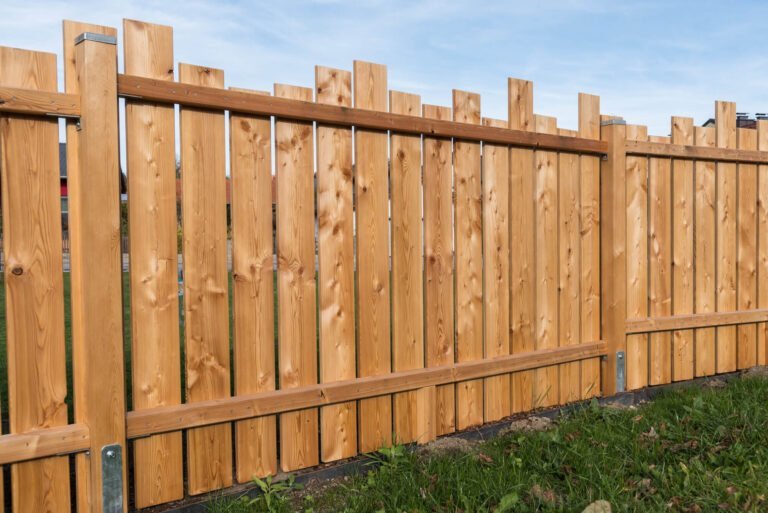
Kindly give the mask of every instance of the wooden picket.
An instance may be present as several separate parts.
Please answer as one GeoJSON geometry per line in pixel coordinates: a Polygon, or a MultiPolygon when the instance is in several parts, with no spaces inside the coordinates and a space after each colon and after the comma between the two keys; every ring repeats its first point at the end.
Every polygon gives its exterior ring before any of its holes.
{"type": "Polygon", "coordinates": [[[172,27],[124,20],[124,74],[118,74],[114,28],[75,22],[64,22],[65,93],[57,93],[55,55],[0,47],[0,140],[9,384],[9,434],[0,435],[0,465],[9,466],[11,489],[0,489],[12,511],[104,511],[105,489],[123,493],[108,500],[140,510],[286,471],[297,471],[400,443],[420,442],[529,411],[768,363],[768,120],[757,120],[757,129],[738,127],[735,103],[716,102],[714,127],[695,127],[692,118],[672,117],[671,137],[649,136],[645,127],[600,114],[599,96],[579,94],[578,130],[558,128],[556,118],[533,114],[533,83],[508,78],[508,120],[481,118],[480,95],[454,89],[451,108],[421,104],[420,96],[388,90],[385,66],[355,60],[352,72],[317,66],[314,88],[275,85],[274,94],[224,86],[224,71],[181,63],[175,82],[172,27]],[[69,116],[66,129],[71,246],[73,366],[67,370],[56,117],[69,116]],[[125,140],[130,302],[122,306],[119,143],[125,140]],[[123,320],[130,315],[130,402],[126,408],[123,320]],[[102,458],[122,458],[114,476],[103,475],[102,458]],[[125,98],[125,134],[121,136],[117,98],[125,98]],[[74,398],[66,398],[67,374],[72,374],[74,398]],[[74,404],[74,423],[68,424],[68,405],[74,404]],[[174,152],[179,135],[180,170],[174,152]],[[231,281],[227,256],[231,236],[231,281]]]}
{"type": "MultiPolygon", "coordinates": [[[[317,208],[320,299],[320,365],[322,382],[350,379],[356,377],[355,340],[352,179],[352,128],[318,125],[317,130],[317,208]]],[[[357,409],[354,401],[321,408],[322,461],[332,461],[353,456],[357,451],[357,409]]],[[[315,67],[317,102],[352,107],[352,77],[350,72],[322,67],[315,67]]]]}
{"type": "MultiPolygon", "coordinates": [[[[482,181],[483,193],[483,260],[485,265],[483,294],[484,302],[484,351],[486,359],[510,354],[509,305],[509,230],[508,225],[509,207],[509,151],[507,145],[485,144],[483,149],[482,181]]],[[[492,422],[510,415],[512,398],[510,375],[500,375],[484,379],[484,422],[492,422]]],[[[507,127],[507,121],[483,118],[484,125],[502,128],[507,127]]]]}
{"type": "MultiPolygon", "coordinates": [[[[423,144],[424,233],[425,281],[424,302],[426,366],[431,367],[454,363],[454,281],[453,214],[452,145],[450,139],[425,137],[423,144]]],[[[435,435],[439,436],[455,431],[455,387],[451,385],[437,386],[435,402],[435,435]]],[[[423,105],[423,117],[450,121],[453,112],[447,107],[423,105]]]]}
{"type": "MultiPolygon", "coordinates": [[[[182,107],[180,111],[182,199],[184,306],[186,365],[186,400],[190,402],[221,398],[230,396],[228,286],[226,255],[225,113],[182,107]]],[[[191,430],[187,432],[187,467],[189,494],[198,494],[232,485],[232,431],[229,423],[191,430]]],[[[179,64],[179,82],[197,84],[218,88],[224,88],[224,71],[188,64],[179,64]]]]}
{"type": "MultiPolygon", "coordinates": [[[[129,212],[130,248],[131,308],[133,408],[140,409],[181,403],[178,284],[175,149],[175,124],[173,107],[128,100],[126,104],[126,159],[132,206],[129,212]]],[[[135,504],[140,508],[180,499],[184,496],[183,473],[182,434],[178,432],[148,437],[134,442],[134,466],[137,470],[135,504]]],[[[125,68],[127,73],[174,82],[173,28],[125,19],[123,27],[125,68]]]]}
{"type": "MultiPolygon", "coordinates": [[[[271,120],[267,117],[230,113],[230,139],[232,219],[232,247],[234,386],[236,395],[275,390],[275,349],[273,251],[271,120]]],[[[236,474],[238,482],[246,482],[255,476],[263,477],[277,473],[277,420],[274,415],[236,422],[235,427],[235,448],[236,474]]],[[[250,91],[254,94],[268,95],[270,93],[250,91]]]]}
{"type": "MultiPolygon", "coordinates": [[[[60,211],[58,203],[58,122],[54,119],[34,118],[28,119],[4,116],[0,120],[0,169],[2,173],[2,189],[5,279],[10,427],[11,433],[21,433],[36,429],[67,424],[63,286],[60,211]]],[[[15,464],[11,468],[12,512],[43,511],[69,511],[69,474],[67,457],[57,457],[15,464]]],[[[55,92],[57,87],[56,56],[52,54],[0,47],[0,85],[55,92]]]]}
{"type": "MultiPolygon", "coordinates": [[[[460,362],[483,359],[482,266],[482,256],[481,167],[480,143],[456,139],[454,146],[455,241],[456,295],[456,360],[460,362]]],[[[463,429],[483,423],[483,381],[473,380],[458,384],[456,388],[456,429],[463,429]]],[[[453,90],[453,121],[471,124],[481,124],[480,95],[468,92],[453,90]]]]}

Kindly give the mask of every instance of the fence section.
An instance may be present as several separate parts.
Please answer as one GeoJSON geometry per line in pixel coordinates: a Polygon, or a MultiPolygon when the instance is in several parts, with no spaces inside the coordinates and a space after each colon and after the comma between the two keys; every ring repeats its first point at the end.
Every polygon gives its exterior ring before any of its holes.
{"type": "Polygon", "coordinates": [[[65,94],[56,93],[54,55],[0,48],[0,144],[6,295],[10,433],[0,436],[0,463],[11,469],[10,511],[114,511],[121,507],[145,508],[228,487],[237,482],[344,459],[394,443],[419,442],[519,413],[601,395],[766,363],[768,243],[761,233],[768,224],[768,125],[736,130],[734,104],[718,103],[716,128],[693,127],[692,119],[674,117],[671,140],[600,114],[598,96],[579,95],[579,130],[560,129],[555,118],[533,114],[533,84],[516,78],[508,81],[508,120],[484,118],[479,94],[454,89],[452,106],[422,105],[419,96],[388,90],[385,66],[356,61],[351,72],[317,66],[314,88],[275,84],[274,94],[225,87],[223,70],[181,63],[175,82],[172,28],[127,20],[123,25],[125,74],[116,73],[115,29],[65,21],[65,94]],[[44,115],[79,117],[67,123],[72,256],[69,297],[65,297],[66,269],[62,266],[56,120],[44,115]],[[121,276],[117,97],[124,98],[129,217],[129,273],[121,276]],[[67,378],[64,298],[71,300],[74,398],[66,398],[67,378]],[[174,106],[178,106],[182,192],[177,199],[174,106]],[[177,200],[181,206],[183,284],[177,282],[177,200]],[[231,226],[227,225],[226,175],[232,179],[231,226]],[[130,412],[125,408],[124,372],[129,372],[130,412]],[[233,264],[228,274],[226,245],[231,237],[233,264]],[[130,285],[127,303],[121,305],[121,282],[130,285]],[[122,337],[122,322],[130,323],[130,343],[122,337]],[[74,424],[68,424],[67,405],[75,405],[74,424]],[[74,497],[70,497],[70,470],[76,474],[74,497]]]}

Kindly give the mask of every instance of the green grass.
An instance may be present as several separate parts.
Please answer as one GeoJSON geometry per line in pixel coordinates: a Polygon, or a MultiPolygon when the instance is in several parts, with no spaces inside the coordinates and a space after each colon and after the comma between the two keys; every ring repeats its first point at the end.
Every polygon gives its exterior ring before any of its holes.
{"type": "Polygon", "coordinates": [[[271,510],[260,501],[218,499],[208,506],[212,513],[248,513],[261,511],[352,512],[531,512],[580,511],[599,498],[610,502],[614,511],[651,512],[768,511],[768,378],[743,378],[719,389],[690,387],[667,392],[652,402],[636,409],[619,409],[590,405],[562,419],[550,430],[531,433],[512,433],[500,436],[465,451],[412,453],[401,448],[380,453],[377,465],[366,473],[330,484],[318,492],[285,490],[273,491],[271,510]]]}

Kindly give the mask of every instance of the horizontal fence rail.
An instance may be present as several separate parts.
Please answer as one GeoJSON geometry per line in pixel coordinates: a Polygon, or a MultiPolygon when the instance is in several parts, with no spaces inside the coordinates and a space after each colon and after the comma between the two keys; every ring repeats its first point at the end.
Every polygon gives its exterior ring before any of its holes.
{"type": "Polygon", "coordinates": [[[388,89],[386,66],[356,60],[350,71],[317,66],[312,87],[275,84],[273,93],[226,87],[223,69],[175,62],[172,27],[125,19],[121,43],[114,27],[64,21],[64,93],[57,92],[56,55],[0,46],[0,167],[3,223],[2,256],[6,313],[2,342],[8,370],[0,375],[0,472],[0,512],[55,511],[95,512],[139,510],[229,488],[237,483],[339,461],[398,443],[419,443],[518,414],[645,387],[768,364],[768,120],[756,120],[754,129],[738,126],[735,103],[715,103],[715,126],[695,127],[691,118],[672,117],[671,136],[649,136],[646,128],[600,112],[599,96],[580,93],[577,130],[559,127],[556,118],[534,114],[532,82],[508,78],[506,120],[482,116],[480,94],[453,89],[451,106],[422,104],[420,96],[388,89]],[[66,118],[66,152],[59,154],[58,118],[66,118]],[[124,70],[116,69],[118,47],[124,51],[124,70]]]}

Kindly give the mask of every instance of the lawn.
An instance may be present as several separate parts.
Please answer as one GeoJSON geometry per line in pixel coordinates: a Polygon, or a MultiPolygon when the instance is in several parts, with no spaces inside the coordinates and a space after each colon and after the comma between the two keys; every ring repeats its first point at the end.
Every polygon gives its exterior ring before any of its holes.
{"type": "Polygon", "coordinates": [[[664,392],[658,399],[636,408],[603,407],[594,403],[563,418],[544,431],[512,431],[482,443],[439,444],[453,449],[423,449],[413,452],[401,447],[379,453],[365,473],[327,483],[309,483],[305,490],[289,483],[266,485],[268,493],[256,499],[216,500],[208,505],[211,513],[245,513],[265,511],[346,512],[488,512],[581,511],[598,499],[610,502],[613,511],[650,512],[768,511],[768,378],[747,376],[722,386],[690,387],[664,392]]]}

